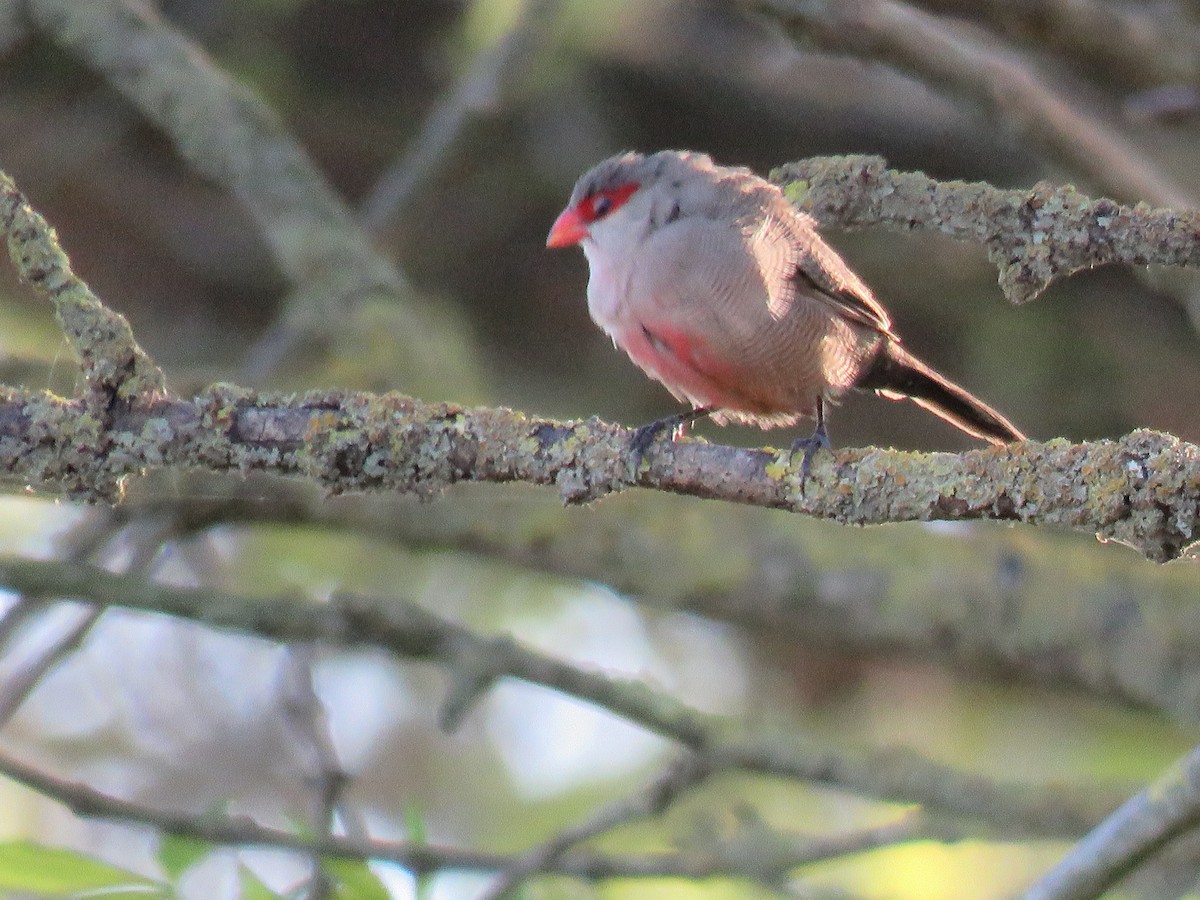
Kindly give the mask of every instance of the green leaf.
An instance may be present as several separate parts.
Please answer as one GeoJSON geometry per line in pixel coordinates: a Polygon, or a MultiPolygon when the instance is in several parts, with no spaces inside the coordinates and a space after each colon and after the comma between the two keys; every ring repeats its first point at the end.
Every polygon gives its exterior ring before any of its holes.
{"type": "MultiPolygon", "coordinates": [[[[416,803],[409,803],[405,809],[405,821],[410,841],[416,845],[424,845],[427,841],[427,831],[421,808],[416,803]]],[[[433,880],[430,874],[421,874],[416,877],[415,892],[417,900],[428,900],[432,895],[433,880]]]]}
{"type": "Polygon", "coordinates": [[[187,870],[210,854],[214,849],[212,845],[206,842],[191,838],[168,835],[164,835],[161,839],[157,858],[171,882],[177,882],[187,870]]]}
{"type": "Polygon", "coordinates": [[[240,893],[241,900],[277,900],[281,896],[270,889],[248,868],[243,865],[239,869],[240,893]]]}
{"type": "Polygon", "coordinates": [[[427,842],[427,831],[421,808],[416,803],[410,803],[405,807],[404,816],[409,839],[412,843],[422,845],[427,842]]]}
{"type": "Polygon", "coordinates": [[[326,859],[321,862],[325,872],[337,882],[334,896],[342,900],[391,900],[391,894],[365,862],[345,859],[326,859]]]}
{"type": "Polygon", "coordinates": [[[120,888],[142,897],[152,892],[161,896],[163,886],[159,883],[72,850],[44,846],[28,841],[0,842],[0,894],[22,891],[50,895],[79,894],[103,888],[120,888]]]}

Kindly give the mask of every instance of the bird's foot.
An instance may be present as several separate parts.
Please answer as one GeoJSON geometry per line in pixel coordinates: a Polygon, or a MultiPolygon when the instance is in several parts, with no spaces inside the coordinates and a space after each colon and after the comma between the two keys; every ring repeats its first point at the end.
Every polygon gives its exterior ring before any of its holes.
{"type": "Polygon", "coordinates": [[[630,450],[634,473],[639,469],[645,453],[660,435],[666,430],[671,441],[681,437],[688,427],[700,419],[710,414],[713,410],[709,408],[699,408],[662,418],[637,428],[630,443],[630,450]]]}
{"type": "Polygon", "coordinates": [[[801,473],[800,492],[804,493],[805,486],[810,476],[812,460],[818,450],[823,449],[830,449],[831,443],[822,417],[810,436],[796,439],[792,444],[790,450],[790,455],[794,457],[797,452],[803,450],[803,456],[801,464],[801,473]]]}

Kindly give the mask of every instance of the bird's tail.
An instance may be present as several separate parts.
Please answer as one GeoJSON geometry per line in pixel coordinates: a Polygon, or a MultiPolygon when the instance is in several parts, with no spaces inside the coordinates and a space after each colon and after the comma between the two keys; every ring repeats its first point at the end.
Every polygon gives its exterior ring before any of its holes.
{"type": "Polygon", "coordinates": [[[894,341],[884,341],[884,347],[856,386],[874,391],[892,399],[907,398],[970,435],[997,444],[1022,440],[1026,437],[1002,415],[910,354],[894,341]]]}

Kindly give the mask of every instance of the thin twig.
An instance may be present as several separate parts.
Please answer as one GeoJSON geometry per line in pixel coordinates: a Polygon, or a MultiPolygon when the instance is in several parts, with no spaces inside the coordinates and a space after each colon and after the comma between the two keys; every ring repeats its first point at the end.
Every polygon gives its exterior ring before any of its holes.
{"type": "Polygon", "coordinates": [[[548,866],[574,846],[638,819],[659,815],[683,793],[709,777],[713,772],[701,757],[687,756],[675,760],[658,779],[633,796],[596,812],[584,822],[562,830],[544,843],[523,855],[480,895],[478,900],[503,900],[511,895],[530,875],[547,870],[548,866]]]}
{"type": "Polygon", "coordinates": [[[495,110],[506,83],[515,77],[516,63],[528,61],[558,10],[559,0],[523,0],[523,4],[508,30],[496,42],[479,53],[463,77],[438,100],[419,133],[402,154],[388,168],[362,203],[362,218],[369,230],[376,233],[401,216],[417,188],[443,164],[453,145],[473,117],[495,110]]]}
{"type": "MultiPolygon", "coordinates": [[[[80,610],[74,622],[65,627],[45,649],[6,680],[0,691],[0,730],[4,727],[50,671],[79,648],[105,611],[104,607],[92,606],[80,610]]],[[[61,542],[66,545],[68,560],[82,563],[93,556],[123,525],[106,510],[80,522],[61,542]]],[[[151,567],[162,543],[173,530],[170,518],[154,517],[148,520],[149,527],[140,528],[125,570],[137,574],[152,574],[151,567]]],[[[16,608],[9,615],[23,609],[28,614],[41,610],[45,606],[20,597],[16,608]]]]}
{"type": "Polygon", "coordinates": [[[105,611],[102,607],[86,607],[80,611],[75,621],[69,624],[39,656],[27,664],[6,680],[0,693],[0,729],[5,725],[25,702],[50,671],[79,648],[105,611]]]}
{"type": "Polygon", "coordinates": [[[1196,747],[1171,766],[1150,786],[1133,796],[1075,845],[1023,895],[1024,900],[1091,900],[1100,896],[1174,839],[1200,826],[1200,747],[1196,747]]]}
{"type": "MultiPolygon", "coordinates": [[[[364,842],[345,836],[314,837],[262,826],[247,817],[215,814],[197,815],[154,808],[99,792],[89,786],[53,776],[0,751],[0,774],[62,804],[79,816],[145,824],[165,834],[189,837],[214,844],[242,847],[273,847],[310,855],[395,862],[417,875],[450,870],[500,873],[521,859],[511,855],[424,843],[381,841],[364,842]]],[[[698,879],[717,877],[755,877],[737,869],[729,857],[681,852],[612,855],[575,850],[547,863],[546,871],[584,879],[676,877],[698,879]]],[[[820,841],[793,838],[795,866],[834,858],[878,846],[910,840],[921,835],[904,821],[820,841]]],[[[934,831],[926,836],[938,840],[934,831]]]]}
{"type": "Polygon", "coordinates": [[[1033,37],[1051,52],[1090,64],[1111,82],[1111,88],[1120,91],[1139,84],[1183,84],[1195,82],[1200,74],[1200,31],[1194,18],[1194,6],[1177,3],[1126,4],[1100,0],[921,0],[920,5],[935,11],[983,19],[996,28],[1014,33],[1019,37],[1033,37]]]}
{"type": "MultiPolygon", "coordinates": [[[[335,834],[339,817],[347,824],[346,833],[357,840],[366,840],[365,826],[345,799],[344,793],[349,779],[341,764],[331,733],[329,718],[315,688],[313,671],[315,647],[308,643],[294,643],[289,645],[282,661],[279,677],[279,696],[283,719],[309,758],[313,799],[312,830],[317,839],[329,839],[335,834]]],[[[320,853],[314,853],[310,858],[312,869],[307,896],[314,900],[329,896],[334,885],[325,871],[320,853]]]]}

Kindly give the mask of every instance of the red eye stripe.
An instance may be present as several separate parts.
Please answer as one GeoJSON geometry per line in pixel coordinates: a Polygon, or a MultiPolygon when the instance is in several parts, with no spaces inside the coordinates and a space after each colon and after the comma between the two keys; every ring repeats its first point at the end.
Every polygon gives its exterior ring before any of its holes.
{"type": "Polygon", "coordinates": [[[632,182],[617,187],[597,192],[581,201],[578,207],[581,217],[588,222],[596,221],[612,213],[624,205],[640,185],[632,182]]]}

